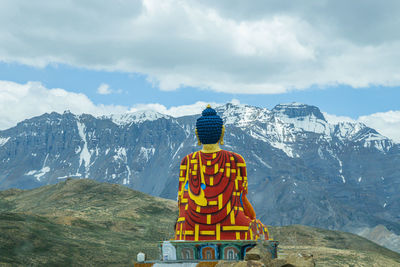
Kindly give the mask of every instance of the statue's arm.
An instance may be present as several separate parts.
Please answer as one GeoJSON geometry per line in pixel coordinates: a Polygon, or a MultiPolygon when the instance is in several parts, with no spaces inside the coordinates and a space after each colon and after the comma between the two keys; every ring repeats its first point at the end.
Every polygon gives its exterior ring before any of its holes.
{"type": "Polygon", "coordinates": [[[245,215],[249,217],[249,218],[253,220],[256,218],[256,214],[254,209],[247,197],[248,189],[247,176],[247,172],[245,160],[239,154],[238,165],[237,163],[242,179],[242,203],[245,215]]]}
{"type": "Polygon", "coordinates": [[[186,205],[184,198],[184,184],[186,180],[187,166],[187,156],[182,159],[179,170],[178,194],[177,198],[179,214],[177,220],[175,224],[175,239],[177,240],[181,240],[182,238],[182,224],[184,216],[185,205],[186,205]]]}
{"type": "Polygon", "coordinates": [[[242,200],[243,200],[244,211],[245,215],[249,217],[250,219],[254,220],[256,218],[256,214],[253,207],[252,206],[248,199],[246,195],[244,195],[242,200]]]}
{"type": "Polygon", "coordinates": [[[179,204],[181,204],[182,197],[183,197],[185,182],[186,182],[187,162],[187,156],[183,158],[180,165],[179,176],[178,190],[178,194],[177,199],[179,204]]]}

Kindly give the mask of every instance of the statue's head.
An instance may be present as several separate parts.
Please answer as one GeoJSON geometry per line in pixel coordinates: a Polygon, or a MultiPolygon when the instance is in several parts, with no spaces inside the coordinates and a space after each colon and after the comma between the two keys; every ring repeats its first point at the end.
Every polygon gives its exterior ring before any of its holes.
{"type": "Polygon", "coordinates": [[[216,112],[209,104],[206,109],[202,111],[202,116],[197,119],[196,126],[196,133],[200,144],[216,144],[219,140],[222,145],[223,143],[223,139],[224,130],[223,121],[219,115],[218,116],[216,112]]]}

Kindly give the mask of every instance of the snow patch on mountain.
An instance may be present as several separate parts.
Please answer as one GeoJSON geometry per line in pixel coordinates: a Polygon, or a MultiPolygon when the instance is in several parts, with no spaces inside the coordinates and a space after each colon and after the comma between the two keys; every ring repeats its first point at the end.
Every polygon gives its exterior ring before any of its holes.
{"type": "Polygon", "coordinates": [[[125,163],[127,163],[127,155],[126,148],[122,147],[118,147],[120,148],[114,150],[114,152],[117,154],[113,156],[114,161],[120,160],[124,162],[125,163]]]}
{"type": "Polygon", "coordinates": [[[249,134],[254,138],[262,141],[268,143],[269,141],[266,135],[262,134],[261,134],[258,132],[251,130],[250,130],[249,134]]]}
{"type": "Polygon", "coordinates": [[[337,124],[336,123],[335,132],[335,136],[339,138],[341,140],[349,139],[352,140],[357,136],[360,131],[366,127],[365,125],[361,123],[341,122],[337,124]]]}
{"type": "Polygon", "coordinates": [[[87,174],[89,170],[90,161],[91,159],[91,155],[88,149],[87,141],[85,132],[86,128],[84,124],[84,123],[79,122],[79,120],[76,121],[77,124],[79,135],[83,142],[84,142],[83,146],[79,152],[78,153],[80,152],[79,167],[81,166],[84,161],[85,168],[87,174]]]}
{"type": "Polygon", "coordinates": [[[10,138],[11,137],[4,138],[0,137],[0,147],[5,145],[8,141],[10,138]]]}
{"type": "Polygon", "coordinates": [[[292,129],[288,125],[284,123],[278,118],[274,118],[270,124],[266,124],[264,128],[257,125],[250,127],[250,131],[249,134],[254,138],[270,144],[272,146],[283,151],[286,155],[292,158],[299,157],[299,154],[294,151],[293,144],[295,143],[296,139],[292,129]]]}
{"type": "Polygon", "coordinates": [[[289,104],[280,104],[274,107],[272,111],[275,117],[278,117],[282,122],[293,125],[294,128],[299,129],[310,132],[313,132],[329,136],[331,132],[331,129],[329,124],[326,120],[324,116],[317,107],[311,106],[304,104],[294,102],[289,104]]]}
{"type": "Polygon", "coordinates": [[[44,167],[40,170],[33,170],[26,173],[25,174],[25,175],[29,176],[33,176],[37,179],[36,180],[40,182],[42,177],[47,173],[49,173],[51,171],[50,167],[46,167],[48,166],[44,167]]]}
{"type": "Polygon", "coordinates": [[[157,120],[163,118],[168,119],[172,118],[170,116],[163,114],[151,110],[147,110],[145,111],[141,111],[130,113],[119,114],[115,114],[108,116],[103,116],[100,118],[107,118],[111,119],[114,123],[120,126],[123,126],[134,123],[142,123],[146,121],[152,121],[157,120]]]}
{"type": "Polygon", "coordinates": [[[174,154],[172,158],[173,159],[174,159],[180,150],[181,149],[183,148],[183,144],[182,142],[174,154]]]}
{"type": "Polygon", "coordinates": [[[244,127],[252,123],[257,122],[265,123],[269,120],[271,111],[265,108],[261,108],[245,105],[240,105],[242,104],[237,105],[229,103],[216,109],[221,116],[224,121],[224,125],[234,125],[238,127],[244,127]]]}
{"type": "Polygon", "coordinates": [[[46,165],[49,155],[50,154],[47,154],[43,163],[43,165],[41,169],[39,170],[32,170],[26,173],[25,174],[25,175],[29,176],[33,176],[37,179],[36,180],[40,182],[42,177],[47,173],[49,173],[51,170],[51,168],[47,166],[46,165]]]}
{"type": "Polygon", "coordinates": [[[337,158],[337,159],[339,163],[340,169],[339,167],[339,172],[340,176],[342,179],[343,183],[346,183],[345,177],[343,175],[343,166],[342,161],[337,158]]]}
{"type": "Polygon", "coordinates": [[[305,117],[291,118],[285,115],[280,115],[280,119],[285,123],[293,125],[294,128],[301,129],[305,131],[319,133],[319,134],[323,134],[327,136],[329,136],[331,132],[331,130],[328,123],[327,122],[317,118],[315,115],[311,114],[310,116],[305,117]]]}
{"type": "Polygon", "coordinates": [[[132,174],[129,165],[126,165],[127,171],[128,171],[128,175],[127,178],[124,178],[123,183],[125,185],[129,185],[131,183],[130,179],[132,174]]]}
{"type": "Polygon", "coordinates": [[[374,147],[380,151],[382,152],[386,152],[392,147],[394,143],[390,140],[384,137],[379,134],[375,133],[368,133],[364,139],[364,147],[370,148],[368,147],[374,147]]]}
{"type": "Polygon", "coordinates": [[[343,183],[346,183],[346,180],[344,176],[343,175],[343,165],[342,161],[338,158],[338,156],[332,153],[330,152],[332,151],[329,151],[332,157],[336,159],[338,161],[339,167],[338,171],[343,183]]]}
{"type": "Polygon", "coordinates": [[[319,156],[321,159],[325,159],[323,152],[321,148],[322,147],[318,147],[318,151],[317,151],[319,156]]]}
{"type": "Polygon", "coordinates": [[[39,182],[41,178],[41,177],[45,175],[45,174],[50,172],[51,171],[50,167],[46,167],[48,166],[45,167],[40,170],[39,171],[39,172],[34,175],[39,182]]]}
{"type": "Polygon", "coordinates": [[[272,167],[261,158],[257,155],[255,153],[254,155],[258,160],[259,162],[265,166],[270,169],[272,169],[272,167]]]}
{"type": "Polygon", "coordinates": [[[297,158],[301,156],[294,152],[293,148],[289,146],[284,144],[285,143],[276,142],[272,142],[269,144],[274,147],[281,150],[288,156],[292,158],[297,158]]]}
{"type": "Polygon", "coordinates": [[[154,155],[155,151],[155,147],[154,149],[153,147],[149,148],[142,147],[140,148],[139,157],[143,157],[147,163],[148,160],[149,162],[150,157],[154,155]]]}

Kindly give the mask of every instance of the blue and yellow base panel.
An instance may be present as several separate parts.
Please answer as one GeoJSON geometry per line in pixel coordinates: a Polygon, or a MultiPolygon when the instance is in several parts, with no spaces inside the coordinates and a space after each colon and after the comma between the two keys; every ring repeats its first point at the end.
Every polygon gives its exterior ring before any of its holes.
{"type": "Polygon", "coordinates": [[[215,266],[220,260],[231,261],[238,261],[243,260],[247,252],[256,245],[261,245],[265,249],[271,253],[272,258],[277,258],[278,241],[270,240],[243,240],[209,241],[170,241],[160,242],[159,246],[161,254],[159,261],[147,261],[140,263],[135,263],[135,267],[162,266],[191,266],[195,267],[206,266],[215,266]]]}

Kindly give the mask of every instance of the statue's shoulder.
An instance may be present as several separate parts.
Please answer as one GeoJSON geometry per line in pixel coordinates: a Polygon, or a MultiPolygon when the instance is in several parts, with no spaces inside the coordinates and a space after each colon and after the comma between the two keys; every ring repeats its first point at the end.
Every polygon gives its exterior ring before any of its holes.
{"type": "Polygon", "coordinates": [[[194,153],[198,153],[197,152],[193,152],[187,155],[182,158],[181,165],[185,165],[187,164],[187,160],[193,158],[194,153]]]}
{"type": "Polygon", "coordinates": [[[228,155],[233,158],[236,163],[245,163],[245,161],[243,157],[239,154],[231,151],[223,150],[222,151],[228,155]]]}

